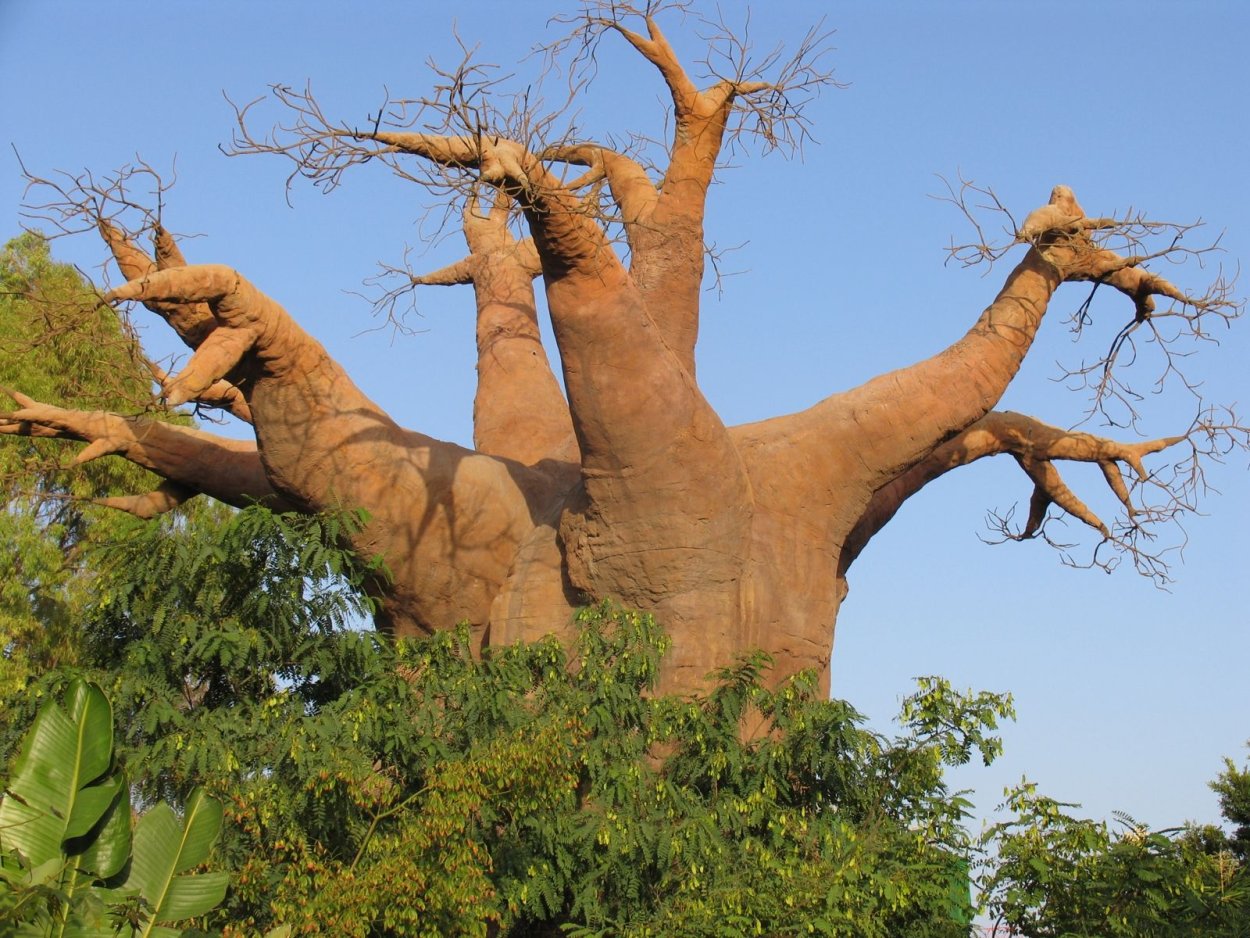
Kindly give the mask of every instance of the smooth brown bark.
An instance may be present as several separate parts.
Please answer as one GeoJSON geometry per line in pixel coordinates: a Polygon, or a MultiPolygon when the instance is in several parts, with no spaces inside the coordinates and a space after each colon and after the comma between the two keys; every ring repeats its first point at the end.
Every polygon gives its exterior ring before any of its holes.
{"type": "Polygon", "coordinates": [[[545,461],[575,466],[581,461],[567,404],[543,348],[532,282],[542,271],[532,240],[517,241],[508,229],[509,199],[499,192],[488,214],[482,215],[476,199],[472,199],[464,215],[464,232],[471,254],[447,268],[412,279],[415,285],[473,285],[476,300],[477,388],[473,411],[474,449],[534,466],[545,461]]]}

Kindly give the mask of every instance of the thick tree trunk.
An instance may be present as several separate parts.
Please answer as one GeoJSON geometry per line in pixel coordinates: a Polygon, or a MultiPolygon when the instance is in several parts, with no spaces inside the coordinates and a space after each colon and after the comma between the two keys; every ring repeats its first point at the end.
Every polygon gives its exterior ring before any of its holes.
{"type": "Polygon", "coordinates": [[[303,511],[364,507],[371,518],[353,543],[364,556],[383,558],[391,578],[373,585],[384,600],[379,625],[399,636],[469,623],[480,644],[532,639],[568,628],[576,605],[605,597],[655,613],[674,640],[662,688],[687,691],[749,649],[762,648],[776,660],[775,680],[805,668],[825,677],[847,570],[868,539],[924,484],[952,468],[998,452],[1013,455],[1035,483],[1034,511],[1023,536],[1034,533],[1052,503],[1106,534],[1106,527],[1059,480],[1053,460],[1096,461],[1130,514],[1133,509],[1116,464],[1125,462],[1144,477],[1141,457],[1177,442],[1176,438],[1129,446],[1053,428],[1021,415],[990,413],[1027,353],[1054,290],[1066,279],[1088,279],[1101,267],[1138,303],[1176,288],[1156,278],[1128,280],[1112,255],[1077,251],[1061,237],[1044,232],[965,336],[934,357],[831,397],[800,413],[730,429],[721,424],[658,322],[697,319],[685,292],[642,291],[587,218],[559,205],[562,195],[537,164],[525,187],[501,178],[529,215],[535,247],[510,238],[503,210],[466,217],[470,257],[417,283],[472,283],[476,294],[479,391],[475,452],[402,429],[357,389],[340,367],[276,304],[228,267],[156,265],[111,235],[105,238],[136,278],[111,294],[113,301],[139,299],[170,321],[196,351],[182,372],[163,383],[169,401],[209,400],[240,407],[255,423],[256,445],[225,441],[196,430],[110,415],[64,411],[13,393],[21,408],[0,421],[0,432],[70,437],[89,443],[79,461],[117,453],[169,479],[157,492],[109,503],[148,517],[200,491],[237,505],[256,499],[303,511]],[[531,281],[541,266],[568,396],[562,396],[540,344],[531,281]]]}
{"type": "MultiPolygon", "coordinates": [[[[697,90],[652,19],[636,34],[616,16],[588,17],[589,28],[616,31],[657,70],[673,101],[668,166],[656,174],[627,155],[589,142],[540,147],[484,131],[446,135],[329,126],[313,100],[281,87],[274,94],[297,111],[290,144],[250,138],[240,114],[241,148],[289,155],[303,174],[332,183],[353,163],[416,161],[438,173],[436,186],[462,186],[469,256],[413,285],[473,284],[478,368],[473,451],[398,427],[275,301],[226,266],[188,266],[170,235],[156,226],[154,257],[142,252],[89,198],[83,203],[129,282],[108,296],[115,302],[138,300],[167,321],[194,353],[181,373],[160,379],[168,403],[202,402],[226,407],[254,425],[255,446],[222,441],[202,432],[103,414],[75,414],[13,394],[19,409],[0,417],[0,432],[61,436],[88,442],[80,460],[114,452],[148,467],[169,481],[157,491],[110,503],[147,517],[201,491],[236,505],[256,498],[301,511],[363,507],[370,519],[353,541],[362,555],[382,558],[391,576],[372,585],[384,601],[380,625],[399,636],[470,623],[479,644],[499,644],[567,630],[576,605],[606,597],[655,614],[673,638],[662,689],[691,690],[738,655],[760,647],[775,658],[774,680],[808,668],[825,678],[848,568],[874,533],[920,488],[949,469],[998,452],[1013,455],[1035,486],[1032,512],[1021,537],[1036,534],[1053,504],[1110,538],[1109,529],[1061,482],[1054,460],[1096,462],[1132,520],[1134,508],[1117,465],[1124,462],[1144,478],[1141,457],[1177,442],[1179,437],[1126,446],[994,410],[1034,341],[1053,294],[1065,280],[1103,282],[1131,297],[1136,323],[1149,321],[1158,295],[1202,312],[1228,302],[1225,293],[1195,300],[1141,266],[1148,256],[1118,256],[1091,236],[1113,223],[1087,218],[1066,186],[1026,219],[1016,238],[1028,248],[996,297],[962,337],[936,355],[827,398],[802,412],[729,429],[706,401],[695,378],[706,200],[734,108],[745,101],[770,135],[790,118],[785,86],[740,78],[697,90]],[[560,360],[563,391],[542,348],[533,283],[541,276],[560,360]],[[607,234],[595,185],[607,184],[629,247],[628,266],[607,234]],[[531,235],[518,241],[508,229],[513,205],[531,235]],[[493,189],[494,205],[483,215],[477,201],[493,189]],[[588,168],[577,181],[562,175],[573,164],[588,168]]],[[[462,114],[448,114],[446,126],[465,126],[462,114]]]]}

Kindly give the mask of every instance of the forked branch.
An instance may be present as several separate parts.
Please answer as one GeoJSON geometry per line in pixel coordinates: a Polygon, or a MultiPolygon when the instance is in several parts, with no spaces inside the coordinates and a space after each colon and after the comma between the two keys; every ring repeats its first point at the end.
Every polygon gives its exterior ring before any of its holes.
{"type": "Polygon", "coordinates": [[[498,190],[489,209],[484,213],[476,197],[468,199],[463,218],[463,230],[470,254],[457,262],[425,276],[396,270],[402,282],[386,292],[383,302],[419,286],[473,284],[476,303],[477,385],[473,414],[475,450],[513,460],[532,466],[543,462],[568,464],[560,473],[574,478],[580,462],[569,409],[543,348],[532,281],[542,270],[533,239],[516,239],[508,226],[512,200],[498,190]]]}
{"type": "MultiPolygon", "coordinates": [[[[395,173],[453,201],[474,196],[484,185],[501,190],[521,205],[533,230],[548,278],[574,270],[596,270],[615,259],[598,221],[598,199],[586,200],[555,175],[524,139],[512,138],[486,126],[450,133],[406,129],[418,121],[404,113],[401,101],[398,112],[356,128],[329,121],[309,89],[299,93],[285,86],[273,86],[272,95],[292,117],[263,138],[250,132],[248,114],[256,102],[236,110],[237,127],[230,155],[267,153],[290,159],[296,166],[287,182],[301,175],[324,189],[336,188],[347,169],[378,159],[395,173]]],[[[456,126],[473,115],[447,112],[439,115],[434,125],[456,126]]],[[[439,106],[458,107],[454,102],[420,102],[422,115],[439,106]]]]}
{"type": "Polygon", "coordinates": [[[49,176],[39,176],[29,170],[18,158],[26,185],[26,194],[21,215],[25,220],[55,229],[55,237],[93,231],[103,222],[132,239],[155,230],[161,226],[164,195],[176,181],[176,176],[168,181],[152,166],[140,160],[100,177],[88,170],[78,175],[59,171],[49,176]]]}
{"type": "Polygon", "coordinates": [[[766,152],[777,148],[788,154],[800,150],[811,134],[807,106],[825,87],[837,85],[826,62],[831,33],[818,24],[807,32],[792,52],[778,46],[760,54],[752,42],[749,15],[741,28],[732,27],[721,17],[714,20],[697,16],[708,51],[696,75],[689,73],[657,23],[664,13],[693,18],[690,3],[680,0],[638,3],[600,0],[586,3],[581,13],[552,20],[572,27],[569,34],[543,48],[552,69],[568,58],[571,88],[582,88],[597,68],[598,45],[606,33],[620,35],[660,73],[673,103],[675,126],[669,157],[676,160],[678,148],[698,140],[710,119],[720,123],[713,160],[718,152],[720,132],[727,131],[731,147],[746,136],[760,140],[766,152]]]}
{"type": "Polygon", "coordinates": [[[990,542],[1041,538],[1061,551],[1065,564],[1078,567],[1097,567],[1111,572],[1126,557],[1139,572],[1163,586],[1171,581],[1170,555],[1182,549],[1185,541],[1183,523],[1185,515],[1197,512],[1200,498],[1209,491],[1204,472],[1212,462],[1219,462],[1232,451],[1250,449],[1250,428],[1242,425],[1231,410],[1208,411],[1200,415],[1183,436],[1133,445],[1121,460],[1134,469],[1133,500],[1114,462],[1098,461],[1108,482],[1126,510],[1109,527],[1069,490],[1050,461],[1030,464],[1018,459],[1035,484],[1028,517],[1022,528],[1012,524],[1013,511],[989,513],[990,542]],[[1084,560],[1073,554],[1073,545],[1060,541],[1047,530],[1049,524],[1059,519],[1067,513],[1101,534],[1103,539],[1084,560]],[[1183,444],[1189,445],[1183,455],[1149,473],[1131,460],[1131,455],[1183,444]],[[1161,530],[1169,523],[1181,536],[1168,543],[1162,541],[1161,530]],[[1060,516],[1053,515],[1051,508],[1060,509],[1060,516]]]}
{"type": "Polygon", "coordinates": [[[1022,527],[1014,526],[1014,510],[988,515],[993,541],[1041,539],[1064,552],[1065,563],[1111,569],[1123,555],[1129,557],[1138,570],[1163,584],[1169,579],[1167,553],[1176,548],[1158,545],[1159,530],[1166,521],[1179,524],[1185,514],[1194,512],[1206,488],[1204,466],[1236,449],[1250,449],[1250,428],[1240,425],[1232,412],[1204,412],[1183,435],[1129,443],[1077,431],[1065,431],[1016,412],[991,412],[876,493],[847,542],[841,569],[844,574],[873,535],[883,528],[908,498],[947,472],[989,456],[1011,454],[1033,484],[1029,513],[1022,527]],[[1124,513],[1110,526],[1067,485],[1057,465],[1065,461],[1096,464],[1124,513]],[[1047,533],[1047,525],[1067,514],[1098,533],[1101,539],[1088,562],[1080,563],[1071,554],[1072,545],[1057,541],[1047,533]],[[1153,470],[1147,470],[1144,458],[1186,444],[1184,454],[1153,470]]]}
{"type": "Polygon", "coordinates": [[[1226,326],[1243,312],[1244,304],[1235,293],[1235,279],[1218,267],[1212,280],[1198,291],[1185,289],[1148,267],[1152,264],[1195,261],[1202,269],[1211,256],[1221,253],[1220,238],[1194,242],[1203,229],[1202,222],[1184,223],[1155,221],[1133,210],[1121,217],[1087,217],[1067,186],[1056,186],[1049,204],[1033,212],[1018,224],[993,191],[960,177],[957,186],[943,179],[947,192],[939,198],[956,206],[974,228],[975,240],[948,246],[949,260],[964,266],[987,265],[987,270],[1015,246],[1022,243],[1037,246],[1068,282],[1086,282],[1094,285],[1069,321],[1076,339],[1083,337],[1095,321],[1094,297],[1104,285],[1126,296],[1132,304],[1132,315],[1115,328],[1102,353],[1062,369],[1067,383],[1091,393],[1087,418],[1097,414],[1115,426],[1135,426],[1141,394],[1137,379],[1128,379],[1129,367],[1138,362],[1144,338],[1159,365],[1147,379],[1156,390],[1169,380],[1179,380],[1205,408],[1197,383],[1189,379],[1182,366],[1191,343],[1214,341],[1213,328],[1226,326]],[[991,230],[991,219],[999,219],[998,233],[991,230]]]}
{"type": "MultiPolygon", "coordinates": [[[[222,378],[212,384],[188,402],[196,406],[223,410],[245,423],[252,424],[253,420],[251,410],[239,388],[222,378]]],[[[150,369],[157,384],[163,387],[172,380],[172,376],[163,368],[152,363],[150,369]]]]}
{"type": "Polygon", "coordinates": [[[19,406],[14,410],[0,414],[0,434],[76,440],[88,444],[72,458],[75,466],[109,455],[117,455],[153,472],[172,484],[154,493],[100,500],[100,503],[147,517],[160,510],[169,510],[192,495],[202,493],[240,508],[259,501],[277,510],[290,510],[290,506],[274,491],[265,474],[254,443],[221,438],[196,429],[143,418],[128,417],[101,411],[79,411],[41,403],[17,391],[5,391],[19,406]]]}
{"type": "MultiPolygon", "coordinates": [[[[163,223],[163,202],[172,182],[167,182],[148,164],[141,161],[99,178],[88,172],[78,176],[63,174],[41,178],[26,171],[28,199],[34,191],[46,194],[41,201],[29,200],[24,217],[51,224],[64,235],[95,230],[109,249],[124,281],[140,280],[154,273],[187,265],[176,238],[163,223]],[[146,236],[152,241],[151,255],[139,246],[140,239],[146,236]]],[[[195,351],[217,326],[208,304],[147,298],[143,305],[166,321],[184,343],[195,351]]],[[[240,391],[224,383],[211,394],[195,402],[220,407],[250,422],[240,391]]],[[[148,366],[160,383],[164,370],[150,361],[148,366]]]]}

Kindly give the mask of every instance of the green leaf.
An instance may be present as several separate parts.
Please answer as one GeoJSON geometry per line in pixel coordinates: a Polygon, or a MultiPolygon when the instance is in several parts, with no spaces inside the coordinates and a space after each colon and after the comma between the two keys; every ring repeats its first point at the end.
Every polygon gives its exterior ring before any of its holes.
{"type": "Polygon", "coordinates": [[[97,784],[88,787],[80,791],[66,825],[65,834],[66,839],[81,838],[100,822],[124,786],[124,778],[119,775],[114,775],[97,784]]]}
{"type": "Polygon", "coordinates": [[[173,922],[204,914],[212,909],[223,900],[229,883],[229,872],[216,872],[178,876],[170,884],[158,912],[160,921],[173,922]]]}
{"type": "Polygon", "coordinates": [[[0,831],[4,831],[3,844],[22,853],[33,866],[61,855],[63,840],[86,833],[104,816],[116,793],[112,778],[101,783],[106,792],[89,791],[89,786],[108,771],[112,757],[112,710],[107,698],[97,686],[75,679],[67,695],[72,718],[51,700],[42,708],[27,736],[15,765],[7,796],[0,804],[0,831]]]}
{"type": "Polygon", "coordinates": [[[220,804],[197,789],[187,801],[184,823],[180,823],[171,808],[163,803],[153,807],[140,821],[134,834],[133,857],[125,888],[137,889],[153,910],[151,918],[140,935],[149,936],[156,924],[200,914],[210,909],[224,898],[227,882],[226,874],[206,874],[178,877],[182,873],[206,860],[219,831],[223,812],[220,804]]]}
{"type": "Polygon", "coordinates": [[[56,857],[42,863],[30,870],[28,881],[30,885],[44,885],[49,883],[59,876],[64,864],[62,857],[56,857]]]}
{"type": "Polygon", "coordinates": [[[89,846],[84,849],[79,859],[79,867],[102,880],[110,879],[121,871],[130,856],[132,839],[132,829],[130,792],[125,777],[118,773],[118,793],[104,817],[103,822],[89,846]]]}

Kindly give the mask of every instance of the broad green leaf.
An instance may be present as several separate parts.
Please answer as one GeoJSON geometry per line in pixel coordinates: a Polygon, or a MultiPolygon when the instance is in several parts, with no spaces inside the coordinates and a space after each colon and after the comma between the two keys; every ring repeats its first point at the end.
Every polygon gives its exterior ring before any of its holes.
{"type": "Polygon", "coordinates": [[[99,688],[79,680],[74,682],[67,695],[73,719],[51,700],[40,712],[25,739],[9,787],[9,793],[0,804],[0,840],[7,848],[19,850],[33,866],[60,855],[65,838],[86,832],[100,820],[112,800],[96,793],[84,796],[83,790],[109,770],[112,754],[112,711],[107,699],[99,688]]]}
{"type": "Polygon", "coordinates": [[[80,791],[73,805],[72,812],[66,824],[65,835],[66,839],[79,838],[86,834],[102,820],[105,814],[116,799],[124,785],[124,779],[119,775],[113,775],[80,791]]]}
{"type": "Polygon", "coordinates": [[[120,784],[117,796],[110,806],[101,826],[89,846],[84,849],[78,861],[81,868],[100,879],[110,879],[121,871],[131,854],[132,827],[129,785],[120,773],[117,777],[120,784]]]}
{"type": "Polygon", "coordinates": [[[180,875],[170,883],[158,912],[159,921],[175,922],[203,914],[212,909],[223,900],[229,884],[229,873],[223,871],[209,873],[180,875]]]}
{"type": "Polygon", "coordinates": [[[58,877],[65,863],[62,858],[56,857],[38,865],[30,870],[28,882],[31,885],[45,885],[58,877]]]}
{"type": "Polygon", "coordinates": [[[61,856],[60,846],[63,827],[58,818],[48,812],[29,807],[8,794],[0,803],[0,848],[20,854],[27,865],[37,867],[51,860],[59,860],[61,856]]]}
{"type": "Polygon", "coordinates": [[[180,823],[171,808],[163,803],[152,808],[140,821],[134,834],[133,857],[125,888],[137,889],[153,908],[151,920],[140,935],[150,935],[157,923],[173,921],[208,910],[225,896],[226,880],[224,874],[203,874],[199,876],[176,878],[181,873],[201,863],[207,858],[219,831],[222,817],[222,806],[198,790],[188,799],[184,822],[180,823]],[[205,879],[198,889],[195,885],[180,885],[205,879]],[[184,913],[182,908],[194,907],[194,912],[184,913]],[[206,906],[201,903],[214,896],[214,900],[206,906]]]}
{"type": "Polygon", "coordinates": [[[170,881],[177,871],[175,865],[182,846],[184,832],[173,810],[166,803],[160,803],[149,810],[139,821],[134,833],[133,844],[133,859],[124,888],[135,889],[155,907],[154,897],[162,896],[170,881]]]}
{"type": "Polygon", "coordinates": [[[206,861],[220,830],[223,816],[223,809],[220,803],[210,797],[198,788],[187,800],[184,821],[185,833],[175,872],[183,872],[206,861]]]}

